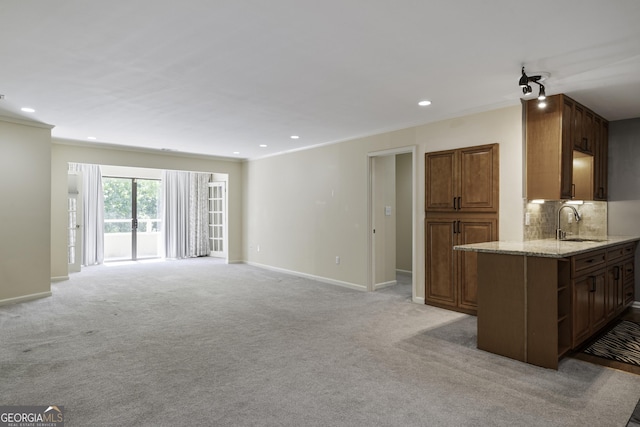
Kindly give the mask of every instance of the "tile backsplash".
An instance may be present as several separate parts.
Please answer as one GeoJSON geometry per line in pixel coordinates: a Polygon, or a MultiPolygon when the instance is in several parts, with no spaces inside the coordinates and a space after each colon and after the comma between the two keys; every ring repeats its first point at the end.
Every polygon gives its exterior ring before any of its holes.
{"type": "MultiPolygon", "coordinates": [[[[587,201],[581,205],[573,205],[578,211],[582,217],[581,221],[576,222],[570,209],[563,209],[561,217],[561,226],[562,230],[567,232],[567,237],[605,237],[607,234],[607,202],[591,201],[587,201]]],[[[551,238],[555,238],[558,209],[567,201],[547,201],[543,204],[528,203],[530,201],[524,199],[524,210],[525,214],[524,223],[524,241],[551,238]],[[529,214],[529,226],[526,222],[526,215],[529,214]]]]}

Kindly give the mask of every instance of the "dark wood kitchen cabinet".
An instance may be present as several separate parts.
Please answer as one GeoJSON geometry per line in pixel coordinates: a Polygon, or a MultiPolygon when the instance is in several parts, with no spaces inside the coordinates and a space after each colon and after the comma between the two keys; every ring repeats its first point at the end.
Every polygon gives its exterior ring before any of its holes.
{"type": "Polygon", "coordinates": [[[425,206],[426,211],[450,212],[498,212],[498,181],[499,157],[497,144],[468,147],[460,149],[426,153],[425,158],[426,183],[425,206]]]}
{"type": "Polygon", "coordinates": [[[539,108],[537,99],[525,102],[525,109],[527,198],[556,200],[565,199],[606,200],[607,194],[606,170],[608,143],[608,121],[564,94],[547,97],[546,108],[539,108]]]}
{"type": "Polygon", "coordinates": [[[571,258],[572,266],[571,278],[572,298],[572,348],[576,349],[589,338],[593,336],[619,315],[633,302],[635,248],[636,243],[611,247],[606,250],[588,252],[571,258]],[[630,298],[626,298],[625,290],[631,289],[630,298]]]}
{"type": "Polygon", "coordinates": [[[499,159],[499,144],[490,144],[436,152],[426,153],[425,158],[425,196],[426,204],[425,241],[425,303],[471,314],[477,314],[477,291],[476,254],[469,252],[458,252],[453,250],[454,245],[492,241],[498,239],[499,159]]]}
{"type": "Polygon", "coordinates": [[[497,224],[497,218],[463,218],[459,219],[448,217],[442,218],[428,218],[425,223],[426,275],[426,290],[425,299],[428,304],[460,311],[471,314],[475,314],[477,309],[477,252],[460,252],[452,250],[454,245],[478,243],[496,240],[498,235],[497,224]]]}

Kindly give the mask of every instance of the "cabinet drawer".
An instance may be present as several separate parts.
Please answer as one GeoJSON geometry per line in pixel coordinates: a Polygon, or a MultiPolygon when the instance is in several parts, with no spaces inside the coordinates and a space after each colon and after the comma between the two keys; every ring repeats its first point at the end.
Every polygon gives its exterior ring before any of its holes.
{"type": "Polygon", "coordinates": [[[598,267],[604,266],[606,262],[606,253],[603,249],[602,251],[598,251],[590,252],[572,257],[572,276],[574,277],[583,272],[585,272],[593,268],[598,267]]]}
{"type": "Polygon", "coordinates": [[[630,255],[634,254],[635,250],[635,244],[630,244],[624,245],[617,246],[608,250],[607,251],[607,260],[610,261],[614,260],[630,255]]]}

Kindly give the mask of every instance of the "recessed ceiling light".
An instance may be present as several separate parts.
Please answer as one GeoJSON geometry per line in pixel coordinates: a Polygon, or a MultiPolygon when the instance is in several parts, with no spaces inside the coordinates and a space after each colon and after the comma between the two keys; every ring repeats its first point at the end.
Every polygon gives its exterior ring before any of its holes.
{"type": "Polygon", "coordinates": [[[427,100],[423,100],[417,103],[419,104],[417,105],[422,106],[427,106],[431,105],[431,101],[427,100]]]}
{"type": "Polygon", "coordinates": [[[22,106],[21,111],[31,113],[35,112],[35,109],[28,107],[23,107],[22,106]]]}
{"type": "Polygon", "coordinates": [[[241,153],[238,151],[235,151],[232,153],[236,155],[239,154],[241,153]]]}
{"type": "Polygon", "coordinates": [[[268,146],[265,144],[260,144],[259,146],[263,148],[266,148],[268,146]]]}
{"type": "Polygon", "coordinates": [[[87,139],[91,140],[95,140],[98,139],[94,136],[88,136],[87,139]]]}
{"type": "Polygon", "coordinates": [[[289,138],[294,139],[298,139],[301,138],[297,135],[293,135],[289,138]]]}

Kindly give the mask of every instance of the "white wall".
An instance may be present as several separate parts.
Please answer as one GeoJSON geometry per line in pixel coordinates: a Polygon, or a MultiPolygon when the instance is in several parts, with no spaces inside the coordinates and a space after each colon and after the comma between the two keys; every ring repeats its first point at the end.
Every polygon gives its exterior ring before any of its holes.
{"type": "Polygon", "coordinates": [[[242,261],[242,191],[243,163],[239,161],[213,158],[208,156],[182,155],[174,153],[163,153],[146,150],[125,149],[120,147],[89,145],[63,140],[53,140],[50,163],[51,171],[50,177],[52,189],[51,210],[51,278],[63,278],[68,276],[68,270],[66,252],[67,238],[66,234],[67,184],[67,164],[71,162],[144,168],[178,170],[219,173],[228,175],[228,222],[229,244],[229,262],[242,261]]]}
{"type": "MultiPolygon", "coordinates": [[[[50,270],[49,266],[50,252],[50,196],[51,186],[50,182],[51,126],[6,118],[0,118],[0,200],[2,204],[0,211],[0,304],[21,301],[50,295],[50,270]]],[[[63,249],[66,254],[66,243],[63,249]]]]}
{"type": "Polygon", "coordinates": [[[424,203],[424,152],[494,143],[500,143],[500,239],[522,241],[523,235],[522,171],[523,165],[522,118],[520,105],[493,111],[319,147],[312,149],[247,162],[244,172],[243,232],[245,237],[244,255],[247,261],[366,288],[368,277],[368,190],[367,153],[403,147],[417,146],[415,193],[417,197],[414,212],[414,225],[416,240],[413,271],[418,284],[415,295],[417,301],[424,298],[424,203]],[[335,265],[335,255],[341,256],[341,265],[335,265]]]}

